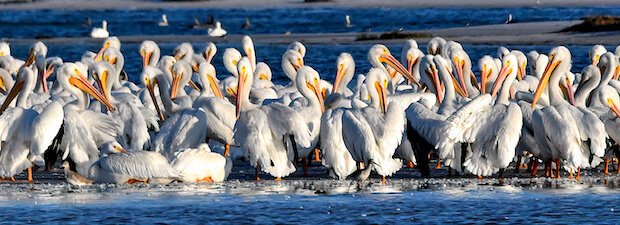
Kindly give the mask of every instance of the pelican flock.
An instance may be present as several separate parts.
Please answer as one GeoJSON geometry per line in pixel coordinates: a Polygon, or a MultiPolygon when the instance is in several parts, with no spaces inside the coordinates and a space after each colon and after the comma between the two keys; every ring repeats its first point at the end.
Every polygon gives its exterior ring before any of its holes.
{"type": "MultiPolygon", "coordinates": [[[[620,136],[620,65],[618,52],[608,52],[603,45],[593,46],[589,53],[588,66],[578,73],[573,73],[571,52],[565,46],[557,46],[547,53],[527,52],[500,47],[496,56],[487,55],[474,62],[459,43],[437,37],[430,40],[424,52],[415,40],[406,40],[399,61],[385,45],[377,44],[370,48],[367,57],[372,68],[360,72],[352,55],[344,52],[337,56],[333,82],[324,80],[320,73],[306,63],[306,46],[296,41],[283,52],[281,66],[284,74],[272,74],[271,66],[263,62],[250,37],[244,36],[240,50],[231,47],[220,52],[226,71],[216,71],[215,60],[219,51],[215,43],[208,43],[203,51],[195,51],[191,43],[182,43],[166,56],[156,43],[147,39],[140,46],[141,74],[127,74],[120,40],[115,37],[106,38],[98,52],[86,52],[80,61],[69,62],[57,57],[49,57],[47,47],[41,41],[33,44],[25,60],[12,57],[9,44],[0,42],[0,174],[3,180],[15,181],[15,176],[25,173],[26,181],[33,182],[36,169],[51,170],[63,167],[68,182],[77,185],[96,183],[131,183],[221,182],[234,175],[233,164],[246,161],[255,169],[254,178],[280,180],[300,170],[309,177],[308,167],[321,165],[332,178],[365,180],[374,172],[384,182],[407,166],[419,170],[422,177],[432,177],[434,169],[445,167],[451,175],[478,177],[539,176],[539,165],[544,166],[544,176],[556,178],[566,175],[580,178],[582,170],[597,171],[607,174],[617,158],[620,136]],[[271,82],[274,76],[286,77],[291,81],[284,85],[271,82]],[[127,80],[128,76],[139,78],[138,84],[127,80]],[[528,168],[526,175],[519,168],[528,168]],[[512,165],[515,171],[507,174],[512,165]]],[[[92,30],[92,37],[108,37],[104,20],[103,27],[92,30]]],[[[217,21],[215,30],[208,30],[211,36],[226,35],[217,21]]]]}

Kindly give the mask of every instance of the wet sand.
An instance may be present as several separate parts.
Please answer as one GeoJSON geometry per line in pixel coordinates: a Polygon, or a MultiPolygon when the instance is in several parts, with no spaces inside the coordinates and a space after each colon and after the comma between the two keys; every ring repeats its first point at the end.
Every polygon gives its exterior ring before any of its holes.
{"type": "Polygon", "coordinates": [[[341,7],[345,8],[392,7],[426,8],[431,7],[466,7],[489,8],[522,7],[577,7],[606,6],[620,6],[620,1],[612,0],[591,0],[587,1],[577,0],[521,0],[517,1],[501,0],[453,0],[439,1],[417,0],[384,0],[380,1],[370,0],[336,0],[329,2],[305,3],[301,0],[222,0],[200,1],[168,1],[146,0],[142,1],[138,0],[110,0],[102,1],[80,0],[39,0],[37,1],[22,3],[13,3],[2,5],[2,9],[14,9],[18,10],[41,9],[151,9],[174,8],[242,8],[246,9],[259,8],[280,8],[287,7],[294,8],[317,7],[341,7]]]}

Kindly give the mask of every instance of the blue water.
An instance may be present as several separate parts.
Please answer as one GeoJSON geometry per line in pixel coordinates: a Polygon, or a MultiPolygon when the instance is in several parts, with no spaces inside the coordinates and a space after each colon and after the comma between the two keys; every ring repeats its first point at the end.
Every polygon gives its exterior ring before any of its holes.
{"type": "Polygon", "coordinates": [[[174,9],[136,10],[132,9],[122,10],[29,10],[17,11],[0,9],[0,33],[3,37],[14,38],[59,37],[87,37],[93,25],[99,27],[102,20],[108,20],[110,33],[119,36],[133,35],[194,34],[205,34],[207,29],[192,29],[194,16],[205,22],[208,16],[212,16],[223,23],[224,27],[232,34],[283,33],[287,32],[298,33],[358,32],[367,31],[390,31],[402,28],[410,30],[415,29],[441,28],[473,25],[502,24],[511,13],[515,22],[549,21],[558,20],[574,20],[590,15],[608,14],[613,15],[620,15],[620,8],[608,7],[567,8],[561,7],[545,8],[526,7],[522,8],[358,8],[294,8],[272,9],[174,9]],[[166,14],[170,23],[169,27],[159,27],[156,23],[160,20],[161,14],[166,14]],[[352,27],[344,27],[345,15],[351,15],[352,27]],[[242,28],[247,16],[253,25],[247,30],[242,28]],[[92,22],[91,26],[85,23],[90,16],[92,22]]]}

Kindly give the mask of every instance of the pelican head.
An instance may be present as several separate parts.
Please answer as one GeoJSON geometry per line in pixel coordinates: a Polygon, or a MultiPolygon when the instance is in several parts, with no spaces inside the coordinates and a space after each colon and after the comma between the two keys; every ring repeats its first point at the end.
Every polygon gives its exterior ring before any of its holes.
{"type": "Polygon", "coordinates": [[[407,69],[414,77],[415,78],[419,79],[419,77],[415,77],[419,75],[420,74],[415,73],[414,69],[415,65],[419,63],[420,60],[424,55],[422,51],[416,47],[414,49],[413,47],[407,49],[403,51],[402,60],[404,62],[406,62],[407,69]]]}
{"type": "Polygon", "coordinates": [[[352,79],[355,72],[355,62],[351,54],[347,53],[341,53],[336,61],[337,70],[336,77],[334,83],[333,89],[333,93],[335,93],[342,89],[344,89],[346,86],[352,79]]]}
{"type": "Polygon", "coordinates": [[[172,82],[171,91],[170,95],[171,99],[175,99],[183,87],[188,83],[191,78],[192,74],[192,70],[190,64],[184,61],[178,61],[173,65],[172,70],[172,82]]]}
{"type": "Polygon", "coordinates": [[[297,74],[296,79],[296,84],[297,88],[302,94],[305,97],[310,101],[316,97],[317,102],[320,106],[321,112],[324,112],[324,99],[322,91],[320,82],[320,78],[318,72],[312,68],[308,66],[303,66],[305,67],[300,68],[297,74]]]}
{"type": "Polygon", "coordinates": [[[282,66],[283,70],[287,76],[288,76],[291,81],[295,81],[295,77],[299,69],[304,66],[304,59],[302,55],[298,52],[293,50],[288,50],[283,54],[282,59],[282,66]]]}
{"type": "Polygon", "coordinates": [[[155,66],[159,60],[160,56],[160,49],[158,45],[154,41],[148,40],[146,40],[141,43],[140,48],[140,55],[142,58],[143,65],[143,69],[150,65],[151,66],[155,66]]]}
{"type": "Polygon", "coordinates": [[[202,62],[199,67],[198,73],[200,78],[200,80],[204,90],[208,86],[216,97],[223,98],[223,96],[221,90],[219,86],[219,82],[216,77],[216,72],[215,67],[211,64],[207,62],[202,62]]]}
{"type": "Polygon", "coordinates": [[[37,56],[42,56],[43,58],[47,55],[48,51],[48,50],[47,46],[43,43],[39,41],[38,41],[31,46],[28,56],[24,64],[24,66],[29,66],[33,64],[34,63],[37,56]]]}
{"type": "Polygon", "coordinates": [[[250,36],[246,35],[244,35],[242,39],[242,45],[243,49],[246,54],[246,55],[250,61],[250,65],[251,64],[253,69],[255,69],[256,63],[256,57],[254,45],[252,40],[250,36]]]}
{"type": "Polygon", "coordinates": [[[88,80],[85,75],[86,68],[79,65],[75,63],[64,63],[59,70],[59,72],[57,75],[57,81],[67,90],[71,91],[76,95],[80,95],[80,92],[84,92],[91,96],[103,104],[111,111],[116,111],[115,107],[111,104],[110,100],[95,88],[88,80]]]}
{"type": "Polygon", "coordinates": [[[111,71],[114,71],[114,67],[109,63],[105,61],[101,61],[93,64],[91,70],[90,68],[91,75],[97,83],[100,89],[101,93],[109,99],[111,95],[111,87],[113,87],[109,84],[114,81],[112,81],[108,78],[113,78],[113,75],[111,75],[111,71]]]}
{"type": "Polygon", "coordinates": [[[601,56],[605,53],[607,52],[607,51],[604,46],[600,45],[595,45],[590,49],[589,54],[589,55],[591,62],[592,65],[597,65],[601,56]]]}
{"type": "Polygon", "coordinates": [[[225,67],[233,76],[237,77],[238,75],[237,65],[240,60],[241,60],[242,56],[240,52],[237,49],[233,48],[226,48],[223,54],[223,63],[225,67]]]}
{"type": "Polygon", "coordinates": [[[6,110],[11,103],[19,94],[24,89],[31,91],[34,87],[34,81],[35,77],[34,72],[30,67],[21,67],[19,71],[17,76],[16,81],[4,100],[3,104],[0,107],[0,115],[6,110]]]}
{"type": "Polygon", "coordinates": [[[103,144],[103,146],[101,148],[101,153],[103,156],[107,156],[111,154],[120,154],[127,153],[127,149],[126,151],[119,142],[113,141],[114,142],[110,142],[103,144]]]}
{"type": "Polygon", "coordinates": [[[0,56],[10,56],[11,54],[11,50],[9,44],[6,42],[2,41],[1,43],[0,41],[0,56]]]}
{"type": "Polygon", "coordinates": [[[164,56],[159,63],[159,69],[163,70],[161,71],[163,72],[167,72],[168,74],[172,74],[172,67],[177,61],[174,57],[170,56],[164,56]]]}
{"type": "Polygon", "coordinates": [[[446,40],[440,37],[432,37],[434,38],[430,39],[427,45],[427,53],[431,55],[437,55],[441,53],[443,46],[446,44],[446,40]]]}
{"type": "MultiPolygon", "coordinates": [[[[600,56],[597,64],[596,65],[600,70],[603,75],[608,74],[607,70],[615,70],[617,62],[614,54],[610,52],[605,52],[600,56]]],[[[615,72],[611,74],[615,74],[615,72]]]]}
{"type": "Polygon", "coordinates": [[[293,50],[300,53],[303,59],[304,56],[305,58],[306,51],[306,47],[300,42],[296,41],[292,43],[287,47],[287,50],[293,50]]]}
{"type": "Polygon", "coordinates": [[[272,72],[270,68],[266,63],[262,62],[258,63],[254,72],[255,79],[258,79],[267,81],[271,81],[272,77],[272,72]]]}
{"type": "Polygon", "coordinates": [[[194,52],[193,48],[191,44],[187,42],[184,42],[177,46],[173,51],[173,56],[177,61],[181,60],[188,61],[190,60],[194,53],[194,52]]]}
{"type": "Polygon", "coordinates": [[[9,72],[4,69],[0,68],[0,93],[4,95],[6,95],[9,88],[13,86],[13,79],[9,72]]]}
{"type": "Polygon", "coordinates": [[[237,65],[239,77],[238,78],[236,102],[236,114],[238,118],[240,116],[241,110],[244,106],[241,104],[245,104],[249,96],[249,92],[251,88],[253,80],[253,74],[251,70],[251,63],[247,57],[243,57],[237,65]]]}
{"type": "Polygon", "coordinates": [[[115,48],[120,50],[121,44],[120,40],[116,37],[114,36],[105,39],[101,48],[98,52],[95,57],[95,61],[101,61],[102,59],[102,55],[105,50],[109,48],[115,48]]]}
{"type": "Polygon", "coordinates": [[[499,74],[491,90],[492,97],[493,96],[495,96],[504,82],[506,78],[506,77],[514,75],[514,73],[518,73],[519,68],[518,65],[518,60],[515,54],[511,53],[510,53],[502,57],[502,66],[499,72],[499,74]]]}
{"type": "Polygon", "coordinates": [[[379,69],[375,68],[371,68],[367,74],[366,79],[366,83],[369,94],[371,98],[371,105],[383,113],[387,112],[387,106],[388,102],[387,95],[387,89],[388,81],[387,74],[383,71],[379,69]]]}
{"type": "Polygon", "coordinates": [[[481,72],[481,92],[482,94],[487,93],[486,85],[490,82],[494,82],[494,78],[495,80],[499,71],[499,70],[494,60],[491,56],[485,55],[478,61],[478,65],[479,69],[481,72]]]}
{"type": "Polygon", "coordinates": [[[421,58],[420,63],[419,72],[421,77],[421,81],[424,85],[428,87],[431,92],[435,93],[437,100],[437,102],[441,102],[443,98],[443,91],[438,75],[438,69],[434,61],[435,56],[430,54],[421,58]]]}
{"type": "Polygon", "coordinates": [[[209,42],[202,53],[202,55],[206,61],[206,62],[211,63],[213,58],[217,52],[217,48],[215,44],[211,42],[209,42]]]}
{"type": "Polygon", "coordinates": [[[542,76],[537,87],[532,104],[533,109],[549,82],[552,75],[558,79],[553,82],[559,82],[559,77],[565,73],[563,72],[570,70],[571,63],[571,54],[567,47],[559,46],[552,49],[549,55],[549,61],[546,66],[542,76]]]}
{"type": "Polygon", "coordinates": [[[162,75],[163,73],[161,70],[156,67],[150,66],[146,66],[143,70],[140,76],[140,79],[143,84],[147,89],[152,100],[159,117],[160,121],[164,121],[164,118],[163,113],[160,109],[158,102],[157,102],[155,93],[154,88],[155,85],[158,85],[158,77],[162,75]]]}
{"type": "Polygon", "coordinates": [[[457,77],[459,82],[459,84],[465,95],[468,96],[466,82],[470,82],[468,76],[466,79],[464,74],[466,70],[471,70],[471,61],[468,54],[463,50],[461,49],[456,49],[450,53],[450,58],[452,62],[452,64],[457,73],[457,77]]]}
{"type": "Polygon", "coordinates": [[[518,80],[522,80],[525,75],[526,77],[527,58],[525,54],[521,51],[517,50],[512,50],[511,53],[515,55],[517,59],[518,63],[518,67],[517,76],[518,80]]]}
{"type": "Polygon", "coordinates": [[[238,85],[238,81],[237,77],[231,76],[230,76],[225,79],[221,81],[222,89],[225,90],[226,96],[231,102],[236,102],[238,90],[237,91],[238,85]]]}
{"type": "Polygon", "coordinates": [[[497,57],[501,60],[502,60],[504,56],[510,53],[510,50],[507,48],[503,46],[499,46],[501,47],[498,47],[497,52],[497,57]]]}
{"type": "Polygon", "coordinates": [[[414,83],[419,86],[420,86],[418,82],[413,77],[411,73],[405,69],[403,65],[395,58],[392,55],[387,47],[380,44],[378,44],[373,46],[370,50],[368,54],[368,59],[373,67],[381,69],[387,74],[387,68],[382,64],[384,63],[391,67],[404,76],[410,81],[414,83]]]}
{"type": "Polygon", "coordinates": [[[122,67],[124,63],[124,57],[120,50],[115,48],[108,48],[103,52],[102,57],[103,60],[109,63],[117,68],[120,66],[122,67]]]}

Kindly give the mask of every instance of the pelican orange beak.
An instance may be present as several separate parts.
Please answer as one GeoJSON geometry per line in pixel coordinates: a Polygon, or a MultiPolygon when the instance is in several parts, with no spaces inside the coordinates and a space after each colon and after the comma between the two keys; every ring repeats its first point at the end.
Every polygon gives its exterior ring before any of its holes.
{"type": "Polygon", "coordinates": [[[608,98],[607,101],[608,105],[612,111],[613,111],[616,116],[620,118],[620,110],[615,104],[611,98],[608,98]]]}
{"type": "Polygon", "coordinates": [[[526,67],[525,63],[523,63],[518,66],[518,70],[517,77],[519,81],[523,79],[523,78],[526,74],[525,67],[526,69],[526,67]]]}
{"type": "Polygon", "coordinates": [[[385,63],[393,68],[399,73],[400,73],[405,76],[408,80],[415,84],[419,87],[421,87],[421,86],[418,81],[415,80],[410,72],[405,69],[403,65],[388,52],[386,52],[386,53],[379,56],[379,61],[385,63]]]}
{"type": "Polygon", "coordinates": [[[575,105],[574,92],[573,94],[572,88],[572,84],[568,78],[569,77],[565,77],[564,83],[563,81],[560,85],[560,87],[561,89],[567,97],[569,101],[572,105],[575,105]]]}
{"type": "Polygon", "coordinates": [[[29,66],[33,64],[35,60],[35,55],[32,49],[30,49],[28,56],[24,64],[25,67],[29,66]]]}
{"type": "Polygon", "coordinates": [[[474,86],[479,90],[480,90],[480,86],[474,73],[473,74],[473,70],[470,74],[470,82],[476,85],[474,86]]]}
{"type": "Polygon", "coordinates": [[[321,90],[321,88],[318,79],[315,78],[313,83],[307,82],[306,80],[306,85],[313,93],[317,98],[319,100],[319,104],[321,108],[321,112],[323,112],[325,111],[324,104],[324,100],[323,93],[321,90]]]}
{"type": "Polygon", "coordinates": [[[493,91],[491,93],[492,97],[496,96],[497,93],[501,87],[504,81],[508,74],[512,73],[512,68],[507,67],[510,65],[505,65],[507,66],[502,66],[502,67],[498,76],[491,90],[493,91]]]}
{"type": "Polygon", "coordinates": [[[250,60],[250,64],[252,68],[252,72],[255,68],[254,69],[255,65],[253,53],[252,49],[248,48],[244,51],[246,51],[246,54],[249,60],[250,60]]]}
{"type": "Polygon", "coordinates": [[[172,81],[171,94],[170,92],[171,99],[175,99],[177,96],[178,91],[179,87],[180,81],[183,75],[183,73],[178,74],[176,71],[173,71],[173,77],[172,81]]]}
{"type": "Polygon", "coordinates": [[[212,76],[208,74],[205,76],[207,76],[211,89],[215,96],[219,98],[223,98],[224,97],[219,86],[218,82],[216,82],[212,76]]]}
{"type": "Polygon", "coordinates": [[[535,109],[534,108],[540,97],[541,97],[544,90],[547,86],[551,75],[555,69],[559,64],[562,60],[554,61],[553,62],[553,57],[550,57],[550,60],[546,67],[542,77],[541,78],[537,87],[532,104],[532,109],[535,109]]]}
{"type": "Polygon", "coordinates": [[[11,89],[2,105],[0,107],[0,115],[7,109],[10,104],[16,97],[23,88],[25,82],[22,80],[17,81],[11,89]]]}
{"type": "Polygon", "coordinates": [[[241,112],[242,104],[241,97],[245,95],[244,90],[244,86],[246,82],[247,76],[247,69],[244,65],[241,70],[239,76],[237,87],[236,104],[236,115],[238,119],[239,117],[241,112]]]}
{"type": "Polygon", "coordinates": [[[387,98],[386,91],[387,81],[384,81],[384,82],[383,86],[379,81],[375,81],[375,87],[379,96],[380,109],[382,113],[386,113],[387,109],[387,98]]]}
{"type": "Polygon", "coordinates": [[[435,88],[435,93],[437,100],[437,102],[441,103],[443,99],[443,92],[438,76],[438,72],[435,68],[431,68],[431,70],[425,70],[426,75],[432,80],[434,88],[435,88]]]}
{"type": "Polygon", "coordinates": [[[116,110],[115,108],[108,99],[91,84],[84,75],[82,75],[77,69],[75,70],[76,76],[69,77],[69,83],[74,86],[90,95],[97,100],[106,106],[109,110],[113,112],[116,110]]]}
{"type": "Polygon", "coordinates": [[[408,59],[407,62],[407,69],[409,73],[413,74],[413,66],[419,61],[420,57],[416,57],[415,59],[412,59],[412,56],[409,54],[407,58],[408,59]]]}
{"type": "Polygon", "coordinates": [[[297,64],[292,64],[292,65],[294,68],[296,72],[302,67],[304,66],[303,60],[300,58],[297,59],[297,64]]]}
{"type": "Polygon", "coordinates": [[[107,93],[107,83],[108,71],[106,70],[101,73],[103,74],[98,74],[94,73],[94,76],[93,76],[96,81],[98,85],[101,90],[101,92],[105,97],[109,96],[109,93],[107,93]]]}
{"type": "Polygon", "coordinates": [[[120,153],[124,154],[129,152],[127,151],[123,148],[115,146],[114,149],[120,153]]]}
{"type": "Polygon", "coordinates": [[[102,60],[103,53],[109,46],[110,45],[109,42],[106,42],[98,52],[95,57],[95,62],[98,62],[102,60]]]}
{"type": "Polygon", "coordinates": [[[160,122],[163,122],[165,119],[162,111],[161,110],[155,95],[154,88],[154,84],[155,86],[158,82],[157,78],[155,78],[151,84],[151,82],[149,78],[147,78],[146,86],[148,91],[150,95],[160,120],[160,122]]]}
{"type": "Polygon", "coordinates": [[[263,73],[262,72],[259,76],[259,79],[262,80],[268,80],[268,77],[263,73]]]}
{"type": "Polygon", "coordinates": [[[339,64],[337,72],[336,77],[333,88],[332,93],[337,93],[338,90],[343,78],[347,71],[347,68],[344,68],[344,64],[339,64]]]}
{"type": "Polygon", "coordinates": [[[451,73],[449,69],[446,65],[446,70],[449,71],[449,74],[452,79],[452,81],[454,88],[457,93],[463,97],[467,97],[461,88],[458,82],[454,76],[452,72],[451,73]]]}
{"type": "Polygon", "coordinates": [[[189,86],[195,90],[200,92],[202,90],[201,87],[198,86],[193,80],[189,80],[188,82],[189,86]]]}
{"type": "Polygon", "coordinates": [[[480,86],[481,94],[485,94],[486,92],[486,84],[488,81],[489,76],[491,75],[492,69],[487,69],[487,67],[485,63],[481,72],[481,79],[480,86]]]}
{"type": "Polygon", "coordinates": [[[143,69],[147,67],[152,56],[153,52],[147,52],[144,50],[142,50],[141,53],[143,61],[143,69]]]}
{"type": "Polygon", "coordinates": [[[463,69],[464,67],[464,60],[460,60],[459,58],[455,57],[453,60],[456,70],[459,83],[461,88],[464,95],[465,96],[463,97],[468,96],[467,88],[465,82],[463,69]]]}
{"type": "Polygon", "coordinates": [[[55,67],[54,64],[52,64],[48,67],[46,67],[42,75],[42,79],[41,79],[43,90],[46,94],[49,91],[47,83],[47,80],[51,75],[54,70],[55,67]]]}
{"type": "Polygon", "coordinates": [[[210,48],[208,51],[204,53],[204,55],[206,62],[211,63],[212,59],[214,56],[213,54],[212,56],[212,51],[210,48]]]}
{"type": "Polygon", "coordinates": [[[616,66],[614,74],[613,79],[616,80],[620,77],[620,65],[619,65],[617,66],[616,66]]]}

